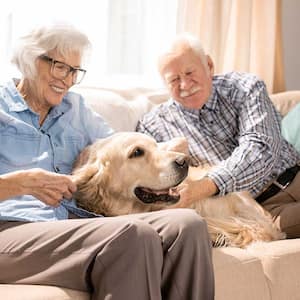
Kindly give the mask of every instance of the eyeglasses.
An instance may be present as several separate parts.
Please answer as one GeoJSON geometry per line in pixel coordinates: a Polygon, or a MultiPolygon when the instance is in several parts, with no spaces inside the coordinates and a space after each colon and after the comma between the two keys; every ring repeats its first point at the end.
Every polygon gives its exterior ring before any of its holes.
{"type": "Polygon", "coordinates": [[[51,75],[57,79],[64,80],[71,72],[72,74],[72,83],[75,84],[79,84],[85,76],[86,70],[79,68],[75,68],[69,65],[59,61],[47,56],[48,55],[43,55],[39,57],[46,61],[51,63],[51,75]]]}

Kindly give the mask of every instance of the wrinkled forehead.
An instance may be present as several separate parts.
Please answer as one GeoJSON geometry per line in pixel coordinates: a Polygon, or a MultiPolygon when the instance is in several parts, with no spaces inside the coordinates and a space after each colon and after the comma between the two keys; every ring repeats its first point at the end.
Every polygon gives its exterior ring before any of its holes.
{"type": "Polygon", "coordinates": [[[162,76],[165,77],[171,73],[174,73],[183,72],[188,68],[192,66],[198,64],[196,65],[201,64],[201,60],[199,56],[194,52],[194,50],[189,47],[181,47],[177,49],[175,47],[174,51],[167,53],[159,58],[159,71],[162,76]]]}

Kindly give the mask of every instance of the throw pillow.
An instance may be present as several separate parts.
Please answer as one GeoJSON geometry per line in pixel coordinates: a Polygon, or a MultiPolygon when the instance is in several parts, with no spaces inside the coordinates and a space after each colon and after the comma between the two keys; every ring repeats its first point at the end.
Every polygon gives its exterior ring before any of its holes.
{"type": "Polygon", "coordinates": [[[288,142],[295,146],[299,153],[300,151],[300,104],[299,102],[282,120],[282,134],[288,142]]]}

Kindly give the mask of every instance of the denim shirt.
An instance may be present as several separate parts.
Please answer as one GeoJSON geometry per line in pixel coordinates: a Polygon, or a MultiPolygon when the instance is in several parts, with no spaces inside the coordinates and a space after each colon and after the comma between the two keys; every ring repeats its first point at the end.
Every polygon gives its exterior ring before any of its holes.
{"type": "MultiPolygon", "coordinates": [[[[0,175],[13,171],[37,168],[41,168],[53,172],[64,174],[70,174],[74,160],[83,148],[98,139],[110,136],[114,132],[101,117],[86,106],[85,102],[81,95],[69,91],[64,97],[60,105],[53,107],[41,127],[39,123],[39,115],[31,110],[18,91],[13,80],[0,87],[0,175]]],[[[77,207],[74,200],[68,200],[64,199],[58,207],[49,206],[31,195],[24,195],[0,201],[0,220],[29,221],[38,221],[59,220],[68,218],[68,211],[81,217],[94,217],[95,215],[77,207]]]]}

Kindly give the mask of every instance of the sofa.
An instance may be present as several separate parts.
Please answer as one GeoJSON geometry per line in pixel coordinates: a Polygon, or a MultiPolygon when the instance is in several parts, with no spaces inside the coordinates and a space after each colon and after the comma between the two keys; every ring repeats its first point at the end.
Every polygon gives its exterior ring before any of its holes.
{"type": "MultiPolygon", "coordinates": [[[[227,248],[213,248],[213,259],[215,275],[215,285],[216,289],[215,300],[295,300],[300,299],[300,239],[275,241],[268,243],[255,243],[244,249],[227,247],[227,248]]],[[[116,131],[133,131],[138,118],[156,105],[166,100],[168,96],[165,90],[154,90],[141,88],[118,90],[88,87],[77,87],[73,90],[82,94],[88,103],[95,111],[99,112],[116,131]]],[[[67,289],[55,286],[4,284],[0,284],[0,299],[7,300],[86,300],[90,299],[89,293],[67,289]]],[[[284,117],[300,100],[300,91],[290,91],[282,93],[271,95],[271,99],[284,117]]]]}

